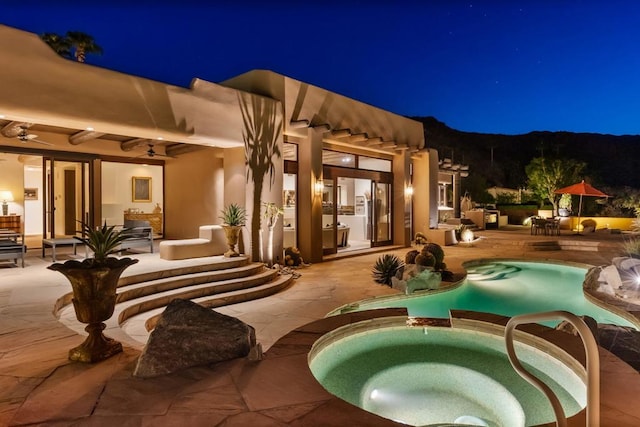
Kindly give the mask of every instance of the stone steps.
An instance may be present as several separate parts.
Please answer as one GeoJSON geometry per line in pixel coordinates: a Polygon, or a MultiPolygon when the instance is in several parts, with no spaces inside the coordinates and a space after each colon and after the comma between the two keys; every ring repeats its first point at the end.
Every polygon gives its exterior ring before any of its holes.
{"type": "MultiPolygon", "coordinates": [[[[267,283],[250,288],[226,292],[222,294],[213,296],[207,296],[191,300],[207,308],[213,308],[225,306],[262,298],[275,294],[289,286],[293,279],[289,274],[285,276],[280,276],[267,283]]],[[[161,309],[156,312],[150,312],[145,325],[147,330],[153,329],[162,311],[161,309]]]]}
{"type": "MultiPolygon", "coordinates": [[[[262,271],[245,277],[194,284],[165,290],[159,290],[140,297],[116,304],[116,312],[118,312],[118,324],[122,323],[131,317],[159,307],[166,307],[173,299],[187,299],[194,300],[198,298],[235,291],[241,291],[267,283],[274,279],[277,274],[277,270],[265,269],[263,266],[262,271]]],[[[184,279],[180,278],[178,280],[182,281],[184,279]]]]}
{"type": "Polygon", "coordinates": [[[264,266],[260,263],[253,263],[237,267],[204,271],[197,271],[192,273],[160,278],[118,287],[117,292],[117,303],[128,301],[134,299],[190,286],[233,279],[237,279],[257,274],[264,270],[264,266]]]}
{"type": "MultiPolygon", "coordinates": [[[[106,323],[110,336],[127,336],[140,343],[146,342],[150,330],[154,327],[158,317],[173,299],[189,299],[205,307],[212,308],[244,302],[265,297],[276,293],[288,287],[293,281],[293,275],[280,275],[277,270],[267,268],[261,263],[250,263],[247,257],[228,258],[218,257],[214,259],[197,261],[190,263],[164,263],[154,268],[152,264],[147,267],[141,263],[136,265],[138,271],[132,268],[133,274],[121,277],[117,290],[116,305],[113,316],[106,323]]],[[[67,294],[58,300],[57,310],[61,320],[74,330],[80,331],[86,326],[77,322],[71,302],[72,294],[67,294]]]]}
{"type": "Polygon", "coordinates": [[[557,240],[553,240],[551,241],[535,241],[527,242],[526,245],[533,250],[538,251],[555,251],[563,249],[562,248],[557,240]]]}

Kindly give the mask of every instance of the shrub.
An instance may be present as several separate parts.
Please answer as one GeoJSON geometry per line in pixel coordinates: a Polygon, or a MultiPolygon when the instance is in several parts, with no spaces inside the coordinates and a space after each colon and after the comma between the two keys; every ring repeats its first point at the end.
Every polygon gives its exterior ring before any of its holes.
{"type": "Polygon", "coordinates": [[[635,257],[640,258],[640,238],[634,238],[632,239],[626,240],[623,244],[624,249],[627,254],[632,257],[635,257]]]}
{"type": "Polygon", "coordinates": [[[419,232],[417,232],[414,240],[416,244],[421,244],[419,245],[426,244],[428,241],[426,237],[423,233],[419,232]]]}
{"type": "Polygon", "coordinates": [[[435,268],[436,264],[436,260],[432,253],[423,251],[415,257],[415,264],[424,267],[431,267],[435,268]]]}
{"type": "Polygon", "coordinates": [[[420,252],[416,250],[410,250],[405,256],[405,264],[415,264],[415,260],[417,255],[419,255],[420,252]]]}
{"type": "Polygon", "coordinates": [[[382,284],[392,287],[392,277],[401,278],[404,268],[404,264],[396,255],[386,254],[377,259],[372,271],[373,278],[376,283],[382,284]]]}
{"type": "Polygon", "coordinates": [[[301,265],[303,260],[300,253],[299,249],[296,247],[287,247],[285,250],[285,254],[284,263],[286,266],[293,267],[301,265]]]}
{"type": "Polygon", "coordinates": [[[422,253],[430,253],[434,256],[436,264],[436,269],[440,269],[439,265],[440,266],[443,262],[445,254],[441,246],[435,243],[427,243],[422,249],[422,253]]]}

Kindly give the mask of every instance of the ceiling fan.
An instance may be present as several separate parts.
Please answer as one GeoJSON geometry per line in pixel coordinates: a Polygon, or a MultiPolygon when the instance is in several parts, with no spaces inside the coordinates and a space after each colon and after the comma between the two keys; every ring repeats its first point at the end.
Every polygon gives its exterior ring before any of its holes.
{"type": "Polygon", "coordinates": [[[148,144],[147,144],[149,148],[146,151],[146,153],[139,156],[137,157],[140,157],[147,156],[151,158],[156,157],[164,157],[168,158],[172,156],[170,156],[162,155],[157,153],[154,149],[154,144],[150,143],[148,144]]]}
{"type": "Polygon", "coordinates": [[[38,135],[28,133],[27,130],[28,128],[24,126],[20,126],[20,130],[18,134],[17,133],[17,138],[22,142],[24,143],[29,142],[33,142],[41,144],[46,145],[52,146],[53,144],[43,141],[36,139],[38,135]]]}

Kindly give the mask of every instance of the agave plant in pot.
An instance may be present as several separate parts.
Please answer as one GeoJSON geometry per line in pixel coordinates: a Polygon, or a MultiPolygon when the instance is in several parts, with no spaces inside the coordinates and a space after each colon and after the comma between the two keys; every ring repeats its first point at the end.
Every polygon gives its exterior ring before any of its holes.
{"type": "Polygon", "coordinates": [[[113,314],[116,301],[116,290],[119,279],[125,269],[139,261],[135,259],[110,256],[118,251],[120,243],[127,237],[124,230],[119,230],[105,224],[94,229],[83,223],[83,238],[75,237],[86,245],[93,253],[93,257],[88,257],[82,261],[70,260],[63,263],[54,263],[47,268],[59,272],[65,276],[72,285],[73,293],[72,300],[77,319],[81,322],[87,324],[85,330],[89,335],[82,344],[69,351],[69,359],[82,362],[98,362],[122,351],[122,344],[106,336],[102,332],[106,326],[103,322],[109,319],[113,314]]]}
{"type": "Polygon", "coordinates": [[[226,206],[221,212],[221,216],[219,217],[223,222],[222,226],[224,230],[229,250],[223,254],[226,257],[236,257],[240,255],[235,249],[235,247],[238,242],[240,230],[245,225],[246,219],[246,212],[244,208],[234,203],[233,203],[226,206]]]}

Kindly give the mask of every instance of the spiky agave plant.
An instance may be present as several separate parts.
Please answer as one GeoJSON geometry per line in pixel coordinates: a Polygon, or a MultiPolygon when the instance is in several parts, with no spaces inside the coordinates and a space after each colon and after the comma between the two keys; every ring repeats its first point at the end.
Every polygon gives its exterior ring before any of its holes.
{"type": "Polygon", "coordinates": [[[225,225],[232,226],[244,226],[246,219],[246,213],[245,209],[237,204],[233,203],[226,206],[221,212],[221,216],[219,217],[225,225]]]}
{"type": "Polygon", "coordinates": [[[372,271],[373,278],[376,283],[383,284],[388,286],[392,286],[392,278],[397,276],[402,270],[405,264],[396,255],[386,254],[377,259],[372,271]]]}
{"type": "Polygon", "coordinates": [[[107,260],[108,256],[119,251],[120,243],[128,237],[124,232],[127,229],[115,229],[115,226],[107,226],[106,222],[100,227],[93,228],[82,222],[82,227],[83,237],[75,237],[81,241],[94,253],[93,260],[93,264],[98,265],[104,264],[107,260]]]}

